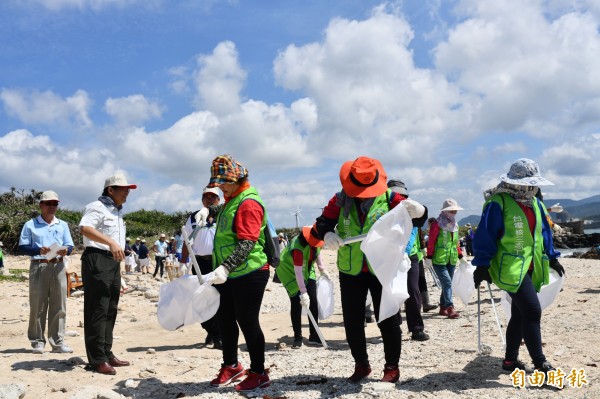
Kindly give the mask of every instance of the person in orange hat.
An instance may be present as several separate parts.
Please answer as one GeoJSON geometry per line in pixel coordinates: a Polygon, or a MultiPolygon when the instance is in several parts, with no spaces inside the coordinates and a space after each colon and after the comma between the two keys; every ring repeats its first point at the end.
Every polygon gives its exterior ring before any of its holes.
{"type": "MultiPolygon", "coordinates": [[[[312,226],[304,226],[301,234],[293,238],[289,245],[282,251],[280,263],[275,272],[288,293],[291,303],[290,313],[294,334],[293,348],[300,348],[303,344],[301,324],[301,316],[302,308],[306,307],[312,314],[315,320],[318,320],[318,310],[316,277],[314,265],[316,263],[322,276],[330,279],[329,275],[323,266],[320,256],[320,252],[324,242],[320,240],[315,240],[310,233],[312,226]]],[[[322,345],[314,326],[309,321],[309,344],[316,345],[322,345]]]]}
{"type": "Polygon", "coordinates": [[[379,321],[379,308],[382,291],[382,286],[373,272],[366,257],[360,248],[360,242],[345,245],[344,239],[366,233],[380,217],[403,201],[408,212],[413,220],[413,225],[418,227],[423,225],[427,217],[425,207],[413,200],[404,198],[388,189],[386,172],[378,160],[362,156],[353,161],[349,161],[343,164],[340,170],[340,178],[342,190],[333,196],[311,230],[311,236],[319,240],[324,240],[326,246],[337,251],[342,308],[346,338],[355,362],[354,372],[349,378],[350,382],[357,383],[371,373],[366,344],[364,325],[365,316],[364,309],[368,290],[371,294],[375,312],[384,345],[385,363],[382,381],[395,383],[399,380],[399,362],[401,350],[401,317],[399,311],[396,315],[379,321]]]}

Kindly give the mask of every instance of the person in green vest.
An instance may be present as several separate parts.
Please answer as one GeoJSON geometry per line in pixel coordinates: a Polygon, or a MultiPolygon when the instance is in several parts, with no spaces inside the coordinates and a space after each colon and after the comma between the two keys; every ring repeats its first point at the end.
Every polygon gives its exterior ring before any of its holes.
{"type": "MultiPolygon", "coordinates": [[[[317,264],[321,275],[330,280],[330,278],[321,261],[320,252],[324,242],[320,240],[315,240],[310,234],[311,226],[303,226],[301,234],[293,238],[287,247],[282,251],[280,263],[276,270],[277,275],[289,295],[291,304],[290,313],[294,334],[293,348],[301,348],[303,341],[301,323],[301,315],[303,307],[309,310],[317,322],[318,318],[318,309],[316,275],[314,265],[317,264]]],[[[322,346],[315,328],[309,320],[309,344],[322,346]]]]}
{"type": "Polygon", "coordinates": [[[235,385],[236,392],[247,392],[270,386],[270,379],[265,370],[265,338],[259,322],[260,310],[264,293],[270,274],[267,256],[264,250],[266,239],[267,213],[263,203],[256,189],[250,185],[248,178],[248,170],[229,155],[221,155],[214,159],[210,169],[211,175],[208,187],[217,187],[222,191],[225,203],[200,209],[196,218],[199,224],[206,223],[209,215],[214,218],[216,226],[212,256],[212,261],[215,277],[212,282],[220,294],[220,305],[216,316],[221,333],[223,362],[217,377],[211,381],[211,385],[217,387],[225,386],[244,377],[244,380],[235,385]],[[246,371],[238,359],[238,341],[240,329],[244,336],[250,359],[250,369],[246,371]]]}
{"type": "Polygon", "coordinates": [[[454,199],[449,198],[444,201],[439,217],[430,224],[426,263],[428,263],[428,267],[432,266],[441,283],[440,307],[439,314],[447,317],[451,319],[455,319],[459,317],[459,313],[455,311],[452,298],[452,280],[457,262],[464,257],[459,244],[459,237],[458,224],[454,218],[459,210],[463,210],[454,199]]]}
{"type": "Polygon", "coordinates": [[[3,244],[1,240],[0,243],[0,275],[3,275],[4,273],[3,253],[3,244]]]}
{"type": "Polygon", "coordinates": [[[383,320],[379,320],[379,309],[381,301],[382,286],[361,249],[360,242],[345,244],[344,239],[367,233],[380,217],[402,202],[412,219],[413,226],[422,226],[426,219],[424,206],[413,200],[405,199],[388,189],[387,184],[387,175],[379,160],[367,157],[360,157],[355,160],[344,163],[340,170],[340,179],[342,190],[334,195],[317,219],[311,235],[320,240],[324,240],[326,247],[337,251],[337,259],[344,326],[347,340],[355,363],[354,372],[348,379],[351,383],[358,383],[372,372],[368,357],[365,333],[365,316],[364,309],[368,292],[371,293],[375,314],[383,341],[385,362],[381,381],[394,383],[399,380],[400,373],[398,368],[401,350],[401,333],[400,324],[402,320],[399,312],[383,320]]]}
{"type": "Polygon", "coordinates": [[[512,372],[516,369],[526,370],[526,365],[517,357],[523,339],[535,368],[544,373],[555,370],[547,360],[543,352],[540,326],[542,311],[537,294],[543,285],[548,284],[550,268],[555,270],[561,276],[565,273],[564,269],[557,259],[560,255],[554,248],[551,228],[546,217],[547,213],[546,207],[536,196],[540,186],[553,185],[550,181],[541,177],[538,164],[531,159],[521,158],[512,164],[508,173],[502,176],[500,184],[492,190],[488,190],[480,222],[476,231],[473,243],[474,258],[471,263],[477,267],[474,273],[474,282],[477,289],[483,281],[492,282],[512,297],[511,316],[506,329],[506,351],[502,366],[503,370],[512,372]]]}

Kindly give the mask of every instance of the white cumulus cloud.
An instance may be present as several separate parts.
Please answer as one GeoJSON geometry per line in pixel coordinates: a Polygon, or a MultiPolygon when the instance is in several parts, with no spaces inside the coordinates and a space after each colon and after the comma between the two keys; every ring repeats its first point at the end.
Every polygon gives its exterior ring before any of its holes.
{"type": "Polygon", "coordinates": [[[119,98],[111,98],[107,99],[104,106],[106,113],[115,119],[118,124],[133,125],[138,125],[149,120],[160,118],[162,114],[162,108],[160,104],[149,100],[142,95],[138,94],[119,98]]]}

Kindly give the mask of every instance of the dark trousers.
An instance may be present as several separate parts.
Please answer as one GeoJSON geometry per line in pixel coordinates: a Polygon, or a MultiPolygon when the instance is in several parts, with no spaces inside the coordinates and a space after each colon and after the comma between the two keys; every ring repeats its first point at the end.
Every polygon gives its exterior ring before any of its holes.
{"type": "Polygon", "coordinates": [[[416,255],[410,256],[411,266],[407,274],[407,285],[408,293],[410,296],[405,302],[405,309],[407,326],[410,332],[418,332],[424,330],[424,325],[420,309],[421,311],[422,300],[419,288],[419,274],[420,276],[418,256],[416,255]]]}
{"type": "Polygon", "coordinates": [[[156,261],[155,269],[153,275],[153,277],[155,277],[160,267],[160,276],[162,279],[164,271],[164,267],[165,257],[161,256],[155,256],[155,263],[156,261]]]}
{"type": "Polygon", "coordinates": [[[228,365],[237,364],[239,330],[244,336],[250,358],[250,370],[257,373],[264,373],[265,349],[265,339],[259,321],[260,310],[264,293],[270,274],[268,269],[261,269],[236,278],[230,278],[223,284],[215,286],[220,294],[220,305],[217,315],[222,338],[223,350],[223,364],[228,365]]]}
{"type": "Polygon", "coordinates": [[[540,328],[542,310],[534,286],[532,282],[530,273],[527,273],[521,285],[516,293],[509,293],[512,299],[511,313],[511,317],[506,329],[506,360],[513,360],[517,359],[521,341],[524,340],[528,351],[536,367],[541,365],[546,359],[542,349],[541,326],[540,328]]]}
{"type": "MultiPolygon", "coordinates": [[[[300,292],[293,297],[290,297],[291,304],[290,313],[294,334],[294,340],[302,340],[302,328],[301,323],[302,307],[300,301],[300,292]]],[[[309,279],[306,285],[307,292],[310,299],[310,304],[309,309],[315,320],[318,324],[318,306],[317,293],[316,280],[309,279]]],[[[319,341],[318,335],[313,325],[309,319],[309,339],[315,340],[319,341]]]]}
{"type": "Polygon", "coordinates": [[[420,293],[423,293],[428,291],[426,278],[425,274],[426,274],[424,267],[424,263],[421,259],[418,264],[419,264],[419,273],[418,284],[420,293]]]}
{"type": "MultiPolygon", "coordinates": [[[[381,297],[382,287],[376,276],[368,272],[361,272],[355,276],[339,273],[342,309],[346,338],[351,350],[352,355],[356,363],[369,364],[366,346],[366,340],[364,323],[365,319],[364,308],[368,290],[371,294],[376,318],[379,322],[379,308],[381,297]]],[[[401,332],[400,325],[402,320],[399,312],[395,315],[390,317],[378,324],[383,342],[386,365],[398,366],[401,349],[401,332]]]]}
{"type": "Polygon", "coordinates": [[[114,356],[112,352],[113,336],[113,331],[116,319],[121,285],[120,264],[111,257],[110,252],[87,247],[82,255],[82,277],[84,285],[84,337],[89,365],[95,367],[101,363],[106,362],[114,356]]]}
{"type": "MultiPolygon", "coordinates": [[[[214,341],[221,340],[221,335],[216,314],[212,318],[200,324],[207,331],[208,337],[212,338],[214,341]]],[[[212,272],[212,256],[208,255],[204,256],[196,255],[195,257],[202,275],[212,272]]],[[[192,264],[192,274],[197,275],[195,269],[192,264]]]]}

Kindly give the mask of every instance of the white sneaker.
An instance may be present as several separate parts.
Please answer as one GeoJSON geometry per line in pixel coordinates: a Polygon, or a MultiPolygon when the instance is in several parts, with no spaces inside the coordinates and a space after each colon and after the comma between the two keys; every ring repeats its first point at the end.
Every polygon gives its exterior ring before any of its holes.
{"type": "Polygon", "coordinates": [[[53,353],[72,353],[73,351],[74,350],[70,347],[64,344],[61,345],[56,347],[55,346],[52,350],[53,353]]]}
{"type": "Polygon", "coordinates": [[[39,354],[43,354],[44,352],[44,343],[42,342],[36,342],[32,349],[32,353],[39,354]]]}

